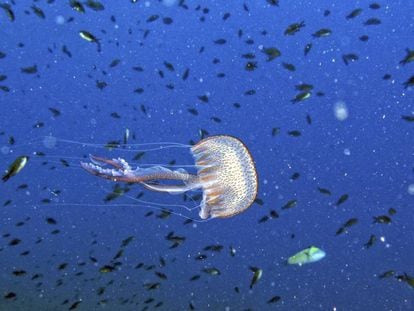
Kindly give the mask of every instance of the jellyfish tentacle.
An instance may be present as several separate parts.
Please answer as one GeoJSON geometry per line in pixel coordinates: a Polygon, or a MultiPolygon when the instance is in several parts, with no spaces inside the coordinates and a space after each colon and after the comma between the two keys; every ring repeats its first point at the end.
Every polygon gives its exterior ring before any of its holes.
{"type": "Polygon", "coordinates": [[[185,192],[201,188],[201,186],[198,182],[197,176],[193,175],[190,175],[193,177],[188,180],[189,181],[184,181],[184,184],[178,184],[180,185],[174,184],[175,185],[169,184],[158,184],[152,183],[142,182],[142,184],[146,189],[159,192],[166,192],[170,194],[181,194],[185,192]]]}
{"type": "Polygon", "coordinates": [[[141,183],[148,181],[161,180],[178,180],[184,182],[183,186],[194,187],[193,185],[198,176],[190,174],[183,169],[175,170],[171,170],[162,166],[155,166],[147,168],[143,168],[137,167],[134,171],[124,159],[120,158],[109,159],[90,155],[91,163],[81,162],[80,166],[93,175],[106,179],[118,182],[141,183]],[[105,168],[101,165],[108,165],[113,168],[105,168]]]}

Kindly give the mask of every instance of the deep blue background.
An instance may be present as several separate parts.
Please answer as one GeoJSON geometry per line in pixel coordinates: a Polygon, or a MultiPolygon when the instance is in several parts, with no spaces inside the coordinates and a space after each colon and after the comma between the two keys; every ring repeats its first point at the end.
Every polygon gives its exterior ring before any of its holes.
{"type": "MultiPolygon", "coordinates": [[[[261,310],[272,308],[290,310],[412,310],[414,306],[414,289],[394,277],[381,280],[378,275],[388,270],[414,275],[413,195],[408,192],[409,185],[414,183],[414,124],[403,120],[401,116],[414,114],[413,90],[402,85],[413,73],[414,63],[399,66],[407,48],[414,49],[414,3],[410,1],[379,1],[380,10],[369,9],[370,1],[281,1],[279,7],[270,6],[266,1],[245,1],[248,13],[238,1],[187,1],[188,10],[154,1],[132,3],[125,1],[104,1],[105,10],[96,12],[87,7],[84,15],[72,10],[68,1],[20,1],[12,7],[17,19],[13,22],[0,10],[0,51],[7,54],[0,62],[0,73],[9,77],[0,84],[9,86],[10,92],[0,92],[0,169],[5,170],[18,155],[30,155],[29,164],[19,174],[0,186],[0,204],[13,200],[1,209],[0,234],[11,234],[0,238],[0,293],[16,292],[17,299],[0,299],[0,310],[61,310],[80,300],[79,310],[100,310],[99,301],[107,299],[106,310],[141,310],[149,297],[154,298],[149,310],[162,300],[161,310],[186,310],[190,302],[198,310],[261,310]],[[132,160],[134,153],[66,142],[62,139],[98,144],[121,139],[127,127],[136,135],[129,143],[174,142],[186,144],[200,139],[199,131],[204,128],[210,135],[229,134],[240,138],[249,148],[256,162],[259,178],[259,197],[264,202],[231,219],[214,219],[208,222],[183,225],[185,218],[174,215],[164,221],[154,216],[160,213],[125,196],[102,207],[103,200],[114,184],[86,174],[77,163],[89,153],[132,160]],[[310,245],[316,245],[328,253],[322,261],[301,267],[284,266],[285,259],[310,245]],[[127,236],[136,237],[126,249],[119,269],[106,275],[98,269],[109,262],[127,236]],[[290,103],[297,93],[294,86],[300,83],[312,83],[315,89],[310,99],[296,104],[290,103]],[[335,119],[333,108],[338,101],[344,101],[350,112],[345,122],[335,119]],[[372,217],[385,214],[391,206],[398,211],[389,225],[372,223],[372,217]],[[172,250],[164,237],[171,231],[187,238],[182,245],[172,250]],[[79,30],[87,30],[100,39],[102,50],[79,37],[79,30]],[[264,276],[250,291],[249,286],[252,275],[249,266],[262,267],[264,276]],[[247,60],[240,56],[246,53],[255,53],[258,68],[250,73],[244,69],[247,60]],[[260,46],[279,48],[282,56],[269,63],[260,46]],[[335,237],[335,231],[353,216],[360,221],[345,234],[335,237]],[[304,20],[306,26],[293,36],[283,35],[287,25],[304,20]],[[42,144],[43,136],[58,137],[56,148],[48,149],[42,144]],[[332,36],[315,39],[311,34],[322,28],[331,28],[332,36]],[[350,53],[358,54],[359,60],[346,66],[340,57],[350,53]],[[258,223],[272,208],[279,212],[280,218],[258,223]],[[220,243],[224,248],[219,254],[203,250],[204,246],[220,243]],[[218,276],[211,276],[201,271],[205,267],[217,267],[222,273],[218,276]],[[21,74],[21,68],[37,64],[38,74],[21,74]],[[364,10],[356,19],[346,20],[345,16],[358,7],[364,10]],[[44,10],[46,18],[42,19],[32,13],[32,4],[44,10]],[[147,291],[143,283],[161,282],[159,290],[147,291]],[[382,20],[379,26],[363,26],[371,16],[382,20]],[[378,240],[371,249],[363,248],[372,233],[378,240]],[[133,269],[140,262],[156,266],[155,270],[133,269]],[[297,199],[297,206],[288,210],[280,210],[291,199],[297,199]],[[346,192],[350,198],[337,208],[334,203],[346,192]],[[282,67],[282,62],[295,64],[296,72],[290,72],[282,67]],[[282,299],[273,306],[265,303],[276,294],[282,299]],[[333,195],[326,196],[318,192],[317,187],[329,188],[333,195]],[[302,51],[308,42],[314,45],[306,58],[302,51]],[[17,247],[7,245],[14,237],[23,240],[17,247]],[[153,270],[166,273],[168,280],[159,280],[153,270]],[[96,86],[96,79],[109,85],[101,91],[96,86]],[[301,137],[291,137],[287,131],[301,130],[301,137]],[[57,225],[46,224],[45,217],[56,218],[57,225]],[[204,262],[193,259],[200,253],[208,255],[204,262]],[[174,64],[174,73],[165,68],[164,61],[174,64]],[[71,59],[61,51],[64,44],[72,54],[71,59]],[[14,276],[12,271],[27,270],[25,276],[14,276]],[[172,25],[163,24],[162,17],[172,17],[172,25]],[[62,114],[55,118],[49,110],[58,108],[62,114]],[[209,103],[203,103],[197,96],[209,95],[209,103]],[[146,19],[156,14],[161,17],[149,24],[146,19]],[[69,266],[61,272],[56,268],[65,261],[69,266]],[[45,151],[46,157],[33,156],[34,151],[45,151]],[[72,166],[64,168],[59,159],[66,159],[72,166]],[[190,71],[186,82],[181,77],[187,67],[190,71]],[[236,257],[230,257],[229,246],[236,248],[236,257]],[[219,38],[227,39],[224,45],[213,44],[219,38]],[[189,107],[197,109],[199,114],[195,116],[188,112],[189,107]],[[113,59],[121,59],[118,66],[110,68],[113,59]],[[96,290],[106,286],[105,294],[98,296],[96,290]],[[274,127],[280,128],[280,135],[271,136],[274,127]],[[199,281],[188,281],[195,274],[201,274],[199,281]],[[357,39],[364,34],[369,36],[367,43],[357,39]],[[160,268],[159,257],[165,258],[166,266],[160,268]],[[64,24],[55,23],[58,16],[64,17],[64,24]],[[299,179],[291,181],[294,172],[300,172],[299,179]],[[16,189],[20,184],[28,184],[27,190],[16,189]],[[256,90],[256,95],[246,96],[245,91],[256,90]],[[41,204],[44,198],[52,199],[52,204],[41,204]],[[9,145],[9,136],[15,137],[15,145],[9,145]],[[143,67],[143,72],[133,71],[134,66],[143,67]],[[39,122],[45,123],[40,129],[32,127],[39,122]],[[221,18],[227,12],[232,15],[225,21],[221,18]],[[220,118],[222,123],[211,121],[212,116],[220,118]],[[308,113],[312,119],[310,126],[305,119],[308,113]],[[324,92],[326,96],[316,97],[316,91],[324,92]],[[387,73],[393,77],[389,80],[381,79],[387,73]],[[114,111],[120,115],[119,119],[110,116],[114,111]],[[142,95],[132,92],[143,87],[142,95]],[[141,112],[141,105],[146,106],[147,114],[141,112]],[[31,280],[34,274],[42,274],[40,278],[31,280]],[[95,265],[88,256],[97,257],[95,265]],[[30,249],[28,256],[18,255],[30,249]],[[155,215],[143,217],[150,210],[155,215]],[[57,197],[53,190],[62,190],[57,197]]],[[[180,164],[192,165],[193,161],[188,149],[170,149],[146,153],[139,163],[167,163],[174,159],[180,164]]],[[[142,199],[165,204],[183,204],[182,197],[145,192],[142,199]]],[[[198,220],[198,213],[174,207],[177,212],[198,220]]],[[[134,185],[128,195],[135,196],[143,189],[134,185]]]]}

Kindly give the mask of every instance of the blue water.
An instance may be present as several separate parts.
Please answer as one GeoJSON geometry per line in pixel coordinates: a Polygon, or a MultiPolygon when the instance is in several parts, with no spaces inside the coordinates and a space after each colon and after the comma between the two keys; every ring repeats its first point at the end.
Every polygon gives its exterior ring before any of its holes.
{"type": "Polygon", "coordinates": [[[406,278],[414,277],[413,227],[414,189],[414,123],[401,117],[414,117],[413,88],[402,85],[413,75],[414,62],[401,65],[408,48],[413,49],[414,1],[378,1],[379,10],[368,7],[375,1],[282,1],[275,7],[264,1],[136,1],[101,1],[105,9],[96,11],[82,2],[85,14],[72,9],[68,1],[8,1],[15,17],[12,22],[4,7],[0,9],[0,51],[7,55],[0,59],[0,75],[6,75],[0,95],[0,169],[4,172],[19,155],[30,156],[29,162],[19,173],[0,185],[0,310],[273,310],[414,310],[414,292],[406,278]],[[189,211],[178,204],[194,208],[201,202],[183,201],[183,196],[155,193],[133,184],[124,195],[105,204],[104,200],[116,183],[92,176],[78,166],[90,154],[125,159],[134,165],[166,164],[175,159],[177,166],[195,164],[188,148],[161,148],[147,152],[138,160],[132,160],[138,150],[150,149],[146,143],[173,143],[188,144],[199,141],[201,129],[210,135],[227,134],[240,138],[249,149],[255,161],[259,180],[258,201],[244,212],[231,218],[199,222],[198,208],[189,211]],[[328,254],[322,260],[299,267],[285,265],[287,258],[313,244],[328,254]],[[313,84],[310,98],[293,104],[299,83],[313,84]],[[104,147],[108,141],[122,141],[127,128],[131,133],[126,146],[111,150],[104,147]],[[387,215],[390,208],[397,210],[389,224],[373,223],[373,217],[387,215]],[[264,270],[261,278],[250,290],[251,266],[264,270]],[[306,26],[292,36],[283,34],[287,26],[304,21],[306,26]],[[171,232],[186,239],[175,249],[165,237],[171,232]],[[282,55],[269,62],[262,48],[278,48],[282,55]],[[353,217],[358,222],[337,236],[336,231],[353,217]],[[315,38],[311,35],[325,27],[333,32],[327,37],[315,38]],[[89,31],[100,44],[82,39],[78,32],[89,31]],[[342,58],[344,54],[356,54],[359,59],[346,65],[342,58]],[[343,119],[334,114],[339,102],[348,113],[343,119]],[[280,217],[258,223],[274,209],[280,217]],[[208,245],[223,245],[220,252],[202,250],[208,245]],[[353,19],[344,18],[358,7],[363,11],[353,19]],[[37,73],[27,74],[20,69],[37,65],[37,73]],[[363,25],[371,17],[381,20],[380,25],[363,25]],[[163,204],[156,206],[137,201],[136,196],[142,192],[141,200],[163,204]],[[371,248],[364,247],[372,234],[377,238],[371,248]],[[206,274],[203,269],[215,267],[220,275],[206,274]],[[248,61],[257,62],[254,71],[244,69],[248,61]],[[281,209],[289,200],[298,200],[293,208],[281,209]],[[111,264],[115,270],[104,274],[100,268],[111,264]],[[35,14],[32,6],[42,9],[45,19],[35,14]],[[294,64],[296,71],[288,71],[281,63],[294,64]],[[163,208],[173,211],[169,217],[161,218],[163,208]],[[349,197],[343,204],[335,204],[344,193],[349,197]],[[304,47],[311,42],[313,47],[305,58],[304,47]],[[321,194],[317,187],[329,189],[331,195],[321,194]],[[123,240],[134,237],[126,247],[120,247],[123,240]],[[103,89],[97,88],[97,81],[107,83],[103,89]],[[113,259],[121,248],[125,251],[119,258],[113,259]],[[167,16],[173,20],[169,25],[162,22],[167,16]],[[241,57],[253,52],[254,60],[241,57]],[[9,245],[14,238],[22,241],[16,245],[9,245]],[[363,35],[370,37],[365,43],[358,38],[363,35]],[[378,278],[391,269],[390,277],[378,278]],[[300,131],[300,136],[288,135],[292,131],[300,131]],[[56,224],[47,223],[46,218],[54,218],[56,224]],[[203,260],[195,260],[201,254],[208,256],[203,260]],[[173,64],[173,72],[163,63],[173,64]],[[200,275],[199,280],[189,281],[195,275],[200,275]],[[61,112],[54,116],[51,107],[61,112]],[[190,76],[182,79],[187,68],[190,76]],[[199,99],[206,94],[208,103],[199,99]],[[72,57],[62,51],[64,45],[72,57]],[[267,303],[275,295],[278,301],[267,303]],[[224,38],[225,44],[213,43],[224,38]],[[151,283],[160,283],[150,290],[151,283]]]}

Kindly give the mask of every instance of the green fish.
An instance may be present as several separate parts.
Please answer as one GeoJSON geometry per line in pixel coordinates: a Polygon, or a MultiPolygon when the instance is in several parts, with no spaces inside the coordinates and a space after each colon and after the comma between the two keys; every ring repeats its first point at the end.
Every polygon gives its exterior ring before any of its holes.
{"type": "Polygon", "coordinates": [[[79,31],[79,33],[81,38],[89,42],[97,44],[98,53],[99,52],[101,52],[101,47],[99,39],[98,39],[91,33],[87,31],[83,30],[79,31]]]}
{"type": "Polygon", "coordinates": [[[304,264],[316,262],[322,259],[326,256],[326,253],[322,250],[317,247],[313,246],[310,246],[310,247],[303,250],[288,258],[288,259],[287,263],[291,265],[297,265],[301,266],[304,264]]]}
{"type": "Polygon", "coordinates": [[[249,269],[253,272],[253,276],[249,287],[251,290],[255,284],[261,279],[263,272],[263,270],[259,268],[255,267],[249,267],[249,269]]]}
{"type": "Polygon", "coordinates": [[[3,181],[5,182],[11,178],[13,176],[20,172],[27,163],[29,158],[28,156],[20,156],[12,163],[6,171],[2,178],[3,181]]]}

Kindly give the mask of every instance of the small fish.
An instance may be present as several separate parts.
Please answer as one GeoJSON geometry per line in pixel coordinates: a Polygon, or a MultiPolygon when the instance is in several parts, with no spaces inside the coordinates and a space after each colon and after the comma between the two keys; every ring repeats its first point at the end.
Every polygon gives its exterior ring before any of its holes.
{"type": "Polygon", "coordinates": [[[91,33],[87,31],[84,30],[78,31],[81,38],[89,42],[97,44],[97,49],[99,53],[101,50],[101,45],[99,39],[98,39],[91,33]]]}
{"type": "Polygon", "coordinates": [[[299,31],[300,31],[301,28],[305,27],[305,25],[304,21],[300,21],[302,22],[290,24],[285,30],[284,33],[284,35],[293,35],[299,31]]]}
{"type": "Polygon", "coordinates": [[[338,206],[344,203],[348,200],[349,196],[348,194],[344,194],[342,195],[341,195],[335,204],[337,206],[338,206]]]}
{"type": "Polygon", "coordinates": [[[242,58],[249,59],[254,59],[256,57],[255,54],[251,53],[245,53],[247,54],[242,54],[242,58]]]}
{"type": "Polygon", "coordinates": [[[364,25],[367,26],[377,25],[381,24],[381,20],[377,18],[370,18],[364,22],[364,25]]]}
{"type": "Polygon", "coordinates": [[[310,98],[312,93],[308,91],[303,91],[305,92],[302,92],[296,95],[294,99],[291,100],[292,103],[296,103],[306,100],[310,98]]]}
{"type": "Polygon", "coordinates": [[[263,217],[259,219],[258,223],[263,223],[269,220],[269,216],[266,215],[264,216],[263,217]]]}
{"type": "Polygon", "coordinates": [[[1,5],[0,3],[0,8],[4,10],[9,19],[9,20],[13,22],[15,19],[15,15],[12,9],[11,8],[10,4],[6,3],[2,3],[1,5]]]}
{"type": "Polygon", "coordinates": [[[32,65],[34,66],[23,67],[21,68],[21,72],[23,73],[30,74],[34,74],[38,72],[37,65],[32,65]]]}
{"type": "Polygon", "coordinates": [[[301,136],[301,132],[297,130],[291,130],[293,131],[288,131],[287,134],[294,137],[297,137],[301,136]]]}
{"type": "Polygon", "coordinates": [[[47,223],[51,225],[56,225],[57,223],[57,221],[53,218],[51,217],[47,217],[46,220],[47,223]]]}
{"type": "Polygon", "coordinates": [[[198,261],[203,260],[207,259],[207,255],[203,254],[199,254],[199,255],[195,257],[195,260],[200,260],[198,261]]]}
{"type": "Polygon", "coordinates": [[[77,301],[70,306],[68,310],[73,310],[77,308],[80,304],[82,301],[80,300],[81,301],[77,301]]]}
{"type": "Polygon", "coordinates": [[[168,25],[172,24],[173,23],[173,19],[169,17],[165,17],[162,19],[163,23],[163,24],[168,25]]]}
{"type": "Polygon", "coordinates": [[[344,54],[343,53],[342,58],[344,62],[346,66],[347,65],[351,62],[354,62],[358,60],[359,59],[358,55],[357,55],[353,53],[348,53],[350,54],[344,54]]]}
{"type": "Polygon", "coordinates": [[[6,299],[12,299],[16,298],[17,295],[13,292],[9,292],[5,294],[4,297],[6,299]]]}
{"type": "Polygon", "coordinates": [[[115,67],[120,64],[121,60],[119,59],[116,59],[112,60],[112,61],[109,66],[111,68],[115,67]]]}
{"type": "Polygon", "coordinates": [[[408,80],[403,83],[404,87],[406,88],[414,86],[414,75],[412,76],[408,79],[408,80]]]}
{"type": "Polygon", "coordinates": [[[220,45],[224,45],[227,41],[224,39],[221,38],[216,40],[215,39],[214,44],[220,45]]]}
{"type": "Polygon", "coordinates": [[[389,270],[387,271],[386,271],[382,273],[378,276],[380,279],[389,278],[395,275],[395,271],[393,270],[389,270]]]}
{"type": "Polygon", "coordinates": [[[21,243],[21,240],[17,238],[15,238],[11,240],[8,245],[11,246],[15,246],[21,243]]]}
{"type": "Polygon", "coordinates": [[[267,303],[269,304],[278,302],[281,298],[280,296],[274,296],[268,300],[267,303]]]}
{"type": "Polygon", "coordinates": [[[309,43],[305,45],[304,52],[304,56],[308,56],[307,55],[311,50],[313,45],[311,44],[313,43],[309,43]]]}
{"type": "Polygon", "coordinates": [[[274,210],[271,210],[270,213],[270,218],[275,219],[275,218],[279,218],[279,214],[274,210]]]}
{"type": "Polygon", "coordinates": [[[280,128],[278,127],[274,128],[272,128],[272,135],[271,133],[272,137],[273,137],[279,134],[280,132],[280,128]]]}
{"type": "Polygon", "coordinates": [[[326,37],[332,34],[332,31],[331,30],[326,28],[323,28],[319,30],[312,34],[313,37],[316,38],[326,37]]]}
{"type": "Polygon", "coordinates": [[[272,5],[273,6],[279,6],[279,0],[266,0],[268,4],[272,5]]]}
{"type": "Polygon", "coordinates": [[[300,173],[296,172],[295,173],[294,172],[290,178],[292,181],[295,180],[296,180],[300,177],[300,173]]]}
{"type": "Polygon", "coordinates": [[[297,204],[297,200],[294,199],[289,201],[284,205],[283,204],[282,209],[289,209],[295,207],[297,204]]]}
{"type": "Polygon", "coordinates": [[[205,103],[208,103],[209,99],[210,98],[206,95],[202,95],[198,96],[198,99],[205,103]]]}
{"type": "Polygon", "coordinates": [[[219,252],[224,248],[223,245],[217,244],[216,244],[214,245],[209,245],[203,248],[205,249],[202,250],[207,251],[219,252]]]}
{"type": "Polygon", "coordinates": [[[48,108],[51,113],[52,113],[54,117],[56,117],[60,116],[61,112],[57,109],[52,107],[50,107],[48,108]]]}
{"type": "Polygon", "coordinates": [[[371,3],[369,6],[370,9],[376,10],[381,8],[381,5],[377,3],[371,3]]]}
{"type": "Polygon", "coordinates": [[[347,233],[347,228],[351,228],[349,227],[353,226],[358,223],[358,219],[356,218],[351,218],[348,220],[337,230],[336,235],[339,235],[343,233],[347,233]]]}
{"type": "Polygon", "coordinates": [[[45,19],[45,15],[43,11],[43,10],[38,7],[33,5],[31,8],[34,14],[38,16],[40,18],[45,19]]]}
{"type": "Polygon", "coordinates": [[[159,15],[155,14],[150,16],[149,16],[147,20],[145,21],[148,23],[150,23],[156,21],[159,17],[159,15]]]}
{"type": "Polygon", "coordinates": [[[113,272],[115,269],[115,267],[110,265],[106,265],[102,267],[98,270],[102,273],[106,273],[113,272]]]}
{"type": "Polygon", "coordinates": [[[288,258],[287,263],[291,265],[297,265],[301,266],[304,264],[316,262],[322,259],[326,256],[325,252],[319,248],[314,246],[310,246],[310,247],[303,250],[288,258]]]}
{"type": "Polygon", "coordinates": [[[344,223],[343,227],[347,228],[352,226],[358,223],[358,219],[356,218],[352,218],[348,220],[344,223]]]}
{"type": "Polygon", "coordinates": [[[371,235],[367,243],[364,244],[365,248],[367,248],[367,249],[373,246],[376,241],[377,240],[375,235],[371,235]]]}
{"type": "Polygon", "coordinates": [[[85,13],[85,9],[83,5],[78,1],[74,0],[71,0],[70,3],[71,8],[79,12],[80,13],[85,13]]]}
{"type": "Polygon", "coordinates": [[[245,70],[248,71],[255,71],[253,70],[257,69],[257,62],[247,62],[245,66],[245,70]]]}
{"type": "Polygon", "coordinates": [[[275,59],[276,58],[281,56],[281,54],[280,50],[274,47],[271,47],[267,48],[263,48],[262,52],[267,55],[267,62],[269,62],[275,59]]]}
{"type": "Polygon", "coordinates": [[[27,156],[20,156],[12,163],[6,171],[2,178],[3,182],[4,182],[8,181],[11,177],[16,175],[17,174],[24,168],[27,163],[29,159],[29,157],[27,156]]]}
{"type": "Polygon", "coordinates": [[[204,268],[202,271],[210,275],[217,276],[215,275],[219,275],[221,274],[220,271],[221,270],[217,270],[219,269],[212,267],[214,268],[204,268]]]}
{"type": "Polygon", "coordinates": [[[414,61],[414,50],[411,50],[407,48],[406,51],[406,55],[400,62],[400,64],[405,65],[409,63],[414,61]]]}
{"type": "Polygon", "coordinates": [[[164,65],[167,69],[168,70],[172,72],[176,71],[175,70],[174,66],[170,63],[166,61],[164,61],[164,65]]]}
{"type": "Polygon", "coordinates": [[[346,19],[352,19],[356,17],[362,13],[362,9],[360,8],[356,8],[358,9],[355,9],[350,13],[346,16],[346,19]]]}
{"type": "Polygon", "coordinates": [[[411,276],[406,273],[402,274],[404,275],[400,275],[396,276],[397,280],[400,281],[406,282],[410,287],[414,288],[414,277],[411,276]]]}
{"type": "Polygon", "coordinates": [[[91,0],[86,0],[88,1],[84,4],[95,11],[100,11],[104,10],[104,5],[101,3],[97,1],[91,0]]]}
{"type": "Polygon", "coordinates": [[[292,64],[283,62],[282,65],[286,70],[287,68],[287,70],[292,72],[296,70],[296,67],[292,64]]]}
{"type": "Polygon", "coordinates": [[[375,216],[374,215],[373,220],[374,218],[373,223],[387,224],[390,224],[392,222],[391,218],[387,215],[381,215],[379,216],[375,216]]]}
{"type": "Polygon", "coordinates": [[[187,68],[184,72],[182,76],[182,80],[185,80],[183,81],[187,80],[188,76],[189,78],[189,68],[187,68]]]}
{"type": "Polygon", "coordinates": [[[260,280],[263,274],[263,270],[259,268],[255,267],[249,267],[249,269],[253,272],[253,276],[251,280],[249,288],[252,289],[255,284],[260,280]]]}
{"type": "Polygon", "coordinates": [[[391,208],[388,209],[388,214],[391,216],[395,215],[397,213],[396,209],[395,209],[391,207],[391,208]]]}

